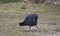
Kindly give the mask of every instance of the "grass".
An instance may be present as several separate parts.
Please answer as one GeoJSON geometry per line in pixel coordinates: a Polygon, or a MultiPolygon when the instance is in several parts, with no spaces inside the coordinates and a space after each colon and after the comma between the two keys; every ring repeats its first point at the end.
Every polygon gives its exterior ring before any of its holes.
{"type": "MultiPolygon", "coordinates": [[[[22,22],[24,20],[24,18],[27,14],[37,14],[38,15],[38,19],[39,21],[38,21],[38,25],[40,25],[38,26],[39,28],[42,30],[42,28],[45,28],[45,26],[49,27],[47,25],[44,25],[44,24],[48,24],[49,21],[51,23],[50,21],[47,20],[54,20],[54,19],[57,19],[60,20],[59,18],[60,18],[60,7],[54,6],[53,5],[51,6],[48,5],[48,6],[44,4],[41,5],[39,6],[28,6],[26,5],[26,9],[22,9],[23,4],[18,2],[17,3],[7,3],[7,4],[0,4],[0,32],[1,33],[0,36],[4,36],[5,35],[5,36],[9,36],[10,35],[10,36],[24,36],[24,35],[27,36],[28,35],[28,36],[31,35],[31,36],[34,36],[37,35],[40,36],[41,34],[38,34],[38,33],[40,33],[40,32],[35,32],[35,33],[31,32],[31,34],[30,34],[30,32],[22,32],[20,27],[18,26],[19,22],[22,22]],[[42,28],[39,27],[39,26],[41,26],[42,28]],[[35,9],[34,7],[36,7],[35,9]],[[42,22],[40,23],[40,22],[42,22]],[[10,34],[8,35],[8,34],[10,34]],[[41,23],[42,23],[42,24],[41,23]],[[40,24],[41,24],[41,25],[40,24]],[[43,26],[44,25],[44,26],[43,26]],[[27,34],[26,33],[27,33],[27,34]],[[37,34],[36,34],[37,33],[37,34]]],[[[43,30],[45,30],[44,32],[47,33],[48,32],[48,29],[47,30],[43,29],[43,30]]],[[[25,8],[24,6],[23,8],[25,8]]]]}
{"type": "Polygon", "coordinates": [[[16,2],[22,2],[22,0],[0,0],[1,3],[6,4],[4,3],[16,2]]]}

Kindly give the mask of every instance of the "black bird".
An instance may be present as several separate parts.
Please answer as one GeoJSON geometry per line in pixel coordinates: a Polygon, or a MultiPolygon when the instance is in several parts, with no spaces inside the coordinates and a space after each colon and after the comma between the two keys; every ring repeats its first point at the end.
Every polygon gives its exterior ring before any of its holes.
{"type": "Polygon", "coordinates": [[[37,28],[37,23],[38,15],[34,14],[30,14],[26,16],[23,22],[19,23],[19,26],[29,26],[29,30],[31,30],[31,26],[36,26],[37,28]]]}

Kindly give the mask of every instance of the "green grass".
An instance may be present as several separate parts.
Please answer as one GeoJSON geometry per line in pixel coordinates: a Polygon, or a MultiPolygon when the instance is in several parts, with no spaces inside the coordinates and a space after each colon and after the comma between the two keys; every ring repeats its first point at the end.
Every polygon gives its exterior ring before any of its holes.
{"type": "Polygon", "coordinates": [[[14,2],[22,2],[22,0],[0,0],[1,3],[5,3],[14,2]]]}

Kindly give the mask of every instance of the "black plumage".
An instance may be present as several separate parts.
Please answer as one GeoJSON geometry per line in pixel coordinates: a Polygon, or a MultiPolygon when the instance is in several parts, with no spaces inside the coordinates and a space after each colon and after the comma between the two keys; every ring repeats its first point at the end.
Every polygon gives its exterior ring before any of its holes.
{"type": "Polygon", "coordinates": [[[31,28],[31,26],[36,26],[37,28],[37,23],[38,15],[34,14],[30,14],[26,16],[23,22],[19,23],[19,26],[29,26],[29,31],[31,28]]]}

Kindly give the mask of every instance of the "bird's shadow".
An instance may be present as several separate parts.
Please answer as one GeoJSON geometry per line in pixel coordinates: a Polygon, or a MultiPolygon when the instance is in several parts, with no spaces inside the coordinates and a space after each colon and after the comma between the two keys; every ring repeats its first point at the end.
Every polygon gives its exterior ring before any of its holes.
{"type": "Polygon", "coordinates": [[[22,30],[22,32],[40,32],[42,30],[22,30]]]}

